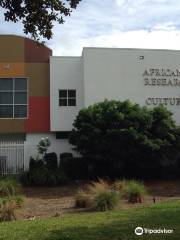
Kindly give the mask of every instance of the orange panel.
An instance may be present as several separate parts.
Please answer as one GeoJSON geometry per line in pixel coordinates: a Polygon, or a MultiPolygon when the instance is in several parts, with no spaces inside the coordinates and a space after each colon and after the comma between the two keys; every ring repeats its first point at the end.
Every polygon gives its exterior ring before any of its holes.
{"type": "Polygon", "coordinates": [[[25,77],[25,64],[23,63],[0,63],[0,77],[25,77]]]}
{"type": "Polygon", "coordinates": [[[29,116],[25,123],[25,130],[30,133],[33,132],[49,132],[50,130],[50,98],[48,97],[30,97],[29,100],[29,116]]]}

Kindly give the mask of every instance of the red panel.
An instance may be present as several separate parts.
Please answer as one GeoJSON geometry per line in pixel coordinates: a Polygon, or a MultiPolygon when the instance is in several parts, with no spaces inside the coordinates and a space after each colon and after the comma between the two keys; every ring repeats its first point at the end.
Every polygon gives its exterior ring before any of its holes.
{"type": "Polygon", "coordinates": [[[43,45],[39,44],[36,42],[30,39],[25,39],[25,62],[28,63],[49,63],[50,56],[52,56],[52,50],[47,47],[43,45]]]}
{"type": "Polygon", "coordinates": [[[36,132],[49,132],[50,130],[50,98],[48,97],[30,97],[29,100],[29,118],[26,120],[25,125],[25,129],[27,133],[36,132]]]}

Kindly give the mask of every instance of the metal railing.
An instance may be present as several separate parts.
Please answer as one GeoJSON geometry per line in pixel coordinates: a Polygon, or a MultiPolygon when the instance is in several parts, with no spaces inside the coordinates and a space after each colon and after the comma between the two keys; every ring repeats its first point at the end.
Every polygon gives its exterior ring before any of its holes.
{"type": "Polygon", "coordinates": [[[0,174],[16,174],[20,173],[24,171],[26,167],[25,164],[25,150],[26,146],[25,142],[20,141],[14,142],[4,142],[0,141],[0,174]]]}

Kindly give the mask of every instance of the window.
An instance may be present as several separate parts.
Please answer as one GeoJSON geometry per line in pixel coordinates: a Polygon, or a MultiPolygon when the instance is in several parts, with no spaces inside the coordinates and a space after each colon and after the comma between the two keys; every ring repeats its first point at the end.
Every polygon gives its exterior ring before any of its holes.
{"type": "Polygon", "coordinates": [[[59,106],[76,106],[76,90],[59,90],[59,106]]]}
{"type": "Polygon", "coordinates": [[[27,97],[28,99],[27,92],[27,78],[0,78],[0,118],[26,118],[27,116],[27,97]]]}

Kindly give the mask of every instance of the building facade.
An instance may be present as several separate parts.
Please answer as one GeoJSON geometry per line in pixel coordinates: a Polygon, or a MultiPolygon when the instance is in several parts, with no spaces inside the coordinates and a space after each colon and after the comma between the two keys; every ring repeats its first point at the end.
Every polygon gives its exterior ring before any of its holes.
{"type": "Polygon", "coordinates": [[[15,161],[19,161],[18,159],[22,153],[27,163],[29,160],[30,156],[37,157],[37,145],[42,137],[49,137],[52,144],[49,150],[58,153],[69,151],[69,145],[67,145],[67,139],[56,139],[56,134],[51,132],[50,121],[50,58],[52,55],[52,50],[27,38],[11,35],[1,35],[0,38],[0,115],[0,143],[3,143],[2,148],[0,146],[0,172],[8,165],[8,169],[12,170],[16,168],[15,166],[11,167],[9,161],[12,161],[14,154],[15,161]],[[26,144],[26,148],[20,154],[14,150],[14,145],[11,143],[22,143],[22,142],[26,144]],[[13,146],[10,150],[5,143],[9,143],[13,146]],[[6,164],[3,162],[9,162],[6,164]]]}
{"type": "Polygon", "coordinates": [[[72,123],[76,115],[80,109],[105,99],[113,100],[119,100],[123,101],[128,99],[143,106],[153,107],[163,103],[169,110],[173,112],[173,116],[177,124],[180,124],[180,51],[166,50],[131,49],[95,48],[84,48],[83,53],[81,57],[50,57],[50,97],[51,101],[50,106],[50,115],[51,131],[71,131],[72,127],[72,123]],[[74,88],[76,92],[76,106],[68,106],[68,102],[62,103],[63,97],[60,90],[73,90],[74,88]],[[57,121],[61,118],[61,123],[57,121]]]}
{"type": "Polygon", "coordinates": [[[67,139],[69,133],[72,129],[73,122],[80,109],[105,99],[122,101],[129,99],[134,102],[151,107],[157,106],[161,103],[173,112],[175,121],[180,125],[180,51],[164,50],[132,49],[96,48],[84,48],[81,57],[60,57],[52,56],[52,51],[48,48],[37,43],[32,40],[18,36],[6,35],[0,35],[0,42],[0,141],[25,141],[29,146],[26,156],[27,159],[36,154],[36,148],[37,144],[42,137],[49,137],[51,144],[49,151],[53,151],[59,154],[63,152],[73,152],[72,148],[69,144],[67,139]]]}

